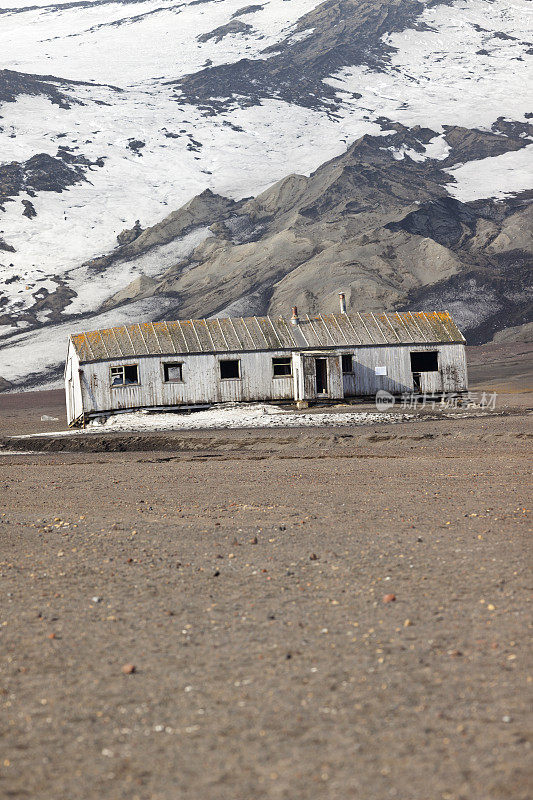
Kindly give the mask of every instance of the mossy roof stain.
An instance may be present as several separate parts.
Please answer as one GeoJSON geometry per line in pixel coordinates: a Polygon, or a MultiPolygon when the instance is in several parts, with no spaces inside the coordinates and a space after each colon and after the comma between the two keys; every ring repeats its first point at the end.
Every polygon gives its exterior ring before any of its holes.
{"type": "Polygon", "coordinates": [[[465,340],[449,312],[408,312],[332,314],[301,315],[297,325],[292,324],[290,318],[279,316],[219,318],[136,323],[71,335],[70,339],[81,362],[148,356],[280,350],[306,350],[364,346],[454,343],[464,344],[465,340]]]}

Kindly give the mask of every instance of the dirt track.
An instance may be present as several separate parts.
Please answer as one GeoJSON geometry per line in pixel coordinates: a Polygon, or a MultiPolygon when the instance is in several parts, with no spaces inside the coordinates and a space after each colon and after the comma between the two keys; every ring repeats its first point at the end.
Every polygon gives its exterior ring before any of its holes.
{"type": "MultiPolygon", "coordinates": [[[[157,437],[131,452],[56,452],[0,457],[0,532],[2,592],[1,662],[2,714],[0,796],[53,800],[137,798],[144,800],[320,800],[398,798],[402,800],[480,800],[530,797],[531,757],[527,698],[531,688],[527,632],[530,610],[528,459],[532,450],[530,418],[523,397],[508,416],[434,420],[351,430],[181,433],[156,450],[157,437]],[[136,666],[132,675],[121,672],[126,663],[136,666]]],[[[11,429],[23,433],[31,414],[14,409],[11,429]]]]}

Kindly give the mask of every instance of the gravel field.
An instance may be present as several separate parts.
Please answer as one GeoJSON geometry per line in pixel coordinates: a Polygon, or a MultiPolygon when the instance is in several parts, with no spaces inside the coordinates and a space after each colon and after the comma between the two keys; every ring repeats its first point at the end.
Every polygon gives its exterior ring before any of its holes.
{"type": "MultiPolygon", "coordinates": [[[[531,655],[527,628],[531,618],[530,522],[531,396],[508,396],[503,413],[354,427],[117,434],[47,438],[46,442],[91,441],[90,448],[0,455],[0,701],[2,705],[0,796],[41,800],[344,800],[527,800],[531,784],[531,655]]],[[[64,421],[39,422],[42,411],[53,416],[57,395],[38,393],[0,402],[1,435],[64,427],[64,421]]]]}

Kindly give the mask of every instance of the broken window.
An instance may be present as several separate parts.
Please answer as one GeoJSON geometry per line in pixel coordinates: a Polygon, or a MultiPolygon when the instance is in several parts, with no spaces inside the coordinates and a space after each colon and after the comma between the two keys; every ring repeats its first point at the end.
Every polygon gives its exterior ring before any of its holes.
{"type": "Polygon", "coordinates": [[[220,379],[240,379],[240,360],[220,360],[220,379]]]}
{"type": "Polygon", "coordinates": [[[138,367],[135,363],[134,365],[124,365],[113,367],[111,367],[111,386],[115,387],[117,386],[134,385],[139,383],[138,376],[138,367]]]}
{"type": "Polygon", "coordinates": [[[292,361],[290,357],[288,358],[272,358],[273,374],[274,377],[292,376],[292,361]]]}
{"type": "Polygon", "coordinates": [[[342,355],[342,373],[353,373],[353,356],[348,354],[346,355],[342,355]]]}
{"type": "Polygon", "coordinates": [[[164,378],[164,382],[183,382],[182,373],[182,363],[163,363],[164,378]]]}
{"type": "Polygon", "coordinates": [[[438,371],[438,351],[420,351],[416,352],[411,352],[410,356],[411,360],[411,371],[414,373],[438,371]]]}

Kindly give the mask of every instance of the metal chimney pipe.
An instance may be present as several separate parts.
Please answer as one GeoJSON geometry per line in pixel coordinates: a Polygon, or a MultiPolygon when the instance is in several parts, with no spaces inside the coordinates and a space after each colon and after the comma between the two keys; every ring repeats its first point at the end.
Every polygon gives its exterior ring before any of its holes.
{"type": "Polygon", "coordinates": [[[293,308],[292,306],[292,311],[291,324],[294,325],[298,325],[299,323],[298,311],[296,306],[294,306],[293,308]]]}
{"type": "Polygon", "coordinates": [[[340,292],[339,296],[340,306],[340,310],[341,314],[346,314],[346,303],[345,294],[340,292]]]}

